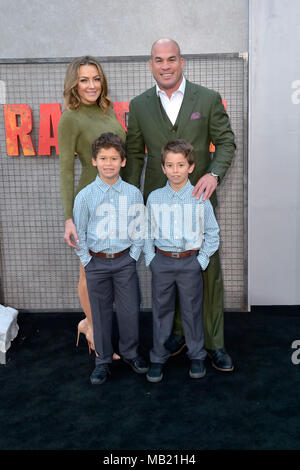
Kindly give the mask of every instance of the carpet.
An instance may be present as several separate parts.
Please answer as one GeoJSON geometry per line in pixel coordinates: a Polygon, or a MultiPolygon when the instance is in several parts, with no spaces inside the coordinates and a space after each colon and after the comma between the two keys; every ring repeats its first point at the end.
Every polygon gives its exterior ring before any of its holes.
{"type": "MultiPolygon", "coordinates": [[[[189,362],[185,352],[167,361],[163,382],[156,384],[147,383],[145,376],[137,375],[122,360],[113,362],[109,379],[102,386],[92,386],[88,378],[94,366],[94,356],[88,354],[87,344],[82,334],[79,346],[75,347],[78,321],[84,316],[76,313],[20,313],[18,319],[19,333],[8,352],[8,363],[0,367],[0,450],[154,450],[300,450],[300,420],[299,411],[300,365],[292,363],[292,343],[300,337],[300,307],[256,307],[249,313],[225,312],[225,335],[226,347],[236,365],[233,373],[223,373],[215,370],[207,358],[207,375],[201,379],[189,379],[189,362]]],[[[147,358],[152,344],[152,326],[151,313],[143,312],[141,316],[140,339],[140,350],[147,358]]]]}

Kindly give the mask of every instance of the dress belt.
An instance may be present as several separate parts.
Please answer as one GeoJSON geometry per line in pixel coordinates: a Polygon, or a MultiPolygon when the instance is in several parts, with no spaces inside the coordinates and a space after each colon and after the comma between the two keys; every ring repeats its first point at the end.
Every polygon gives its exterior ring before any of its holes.
{"type": "Polygon", "coordinates": [[[118,257],[127,252],[129,252],[130,249],[128,248],[124,250],[116,253],[110,254],[102,252],[96,252],[98,253],[91,251],[93,250],[89,250],[89,253],[93,256],[104,258],[106,258],[113,259],[118,257]]]}
{"type": "Polygon", "coordinates": [[[190,250],[182,252],[174,252],[164,251],[156,247],[156,251],[166,256],[174,258],[182,258],[190,256],[195,253],[199,254],[199,250],[190,250]]]}

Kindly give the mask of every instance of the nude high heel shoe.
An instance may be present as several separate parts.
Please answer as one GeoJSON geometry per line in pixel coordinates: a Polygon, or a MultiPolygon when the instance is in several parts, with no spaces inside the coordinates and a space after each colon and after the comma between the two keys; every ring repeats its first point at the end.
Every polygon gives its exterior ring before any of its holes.
{"type": "MultiPolygon", "coordinates": [[[[76,347],[78,347],[79,339],[81,333],[85,335],[88,345],[89,350],[89,354],[91,354],[91,350],[95,351],[95,355],[98,356],[97,351],[96,353],[95,348],[93,340],[93,335],[90,327],[89,326],[87,318],[85,318],[79,322],[77,327],[78,331],[77,336],[76,347]]],[[[113,353],[113,360],[118,360],[121,358],[120,357],[117,353],[113,353]]]]}
{"type": "Polygon", "coordinates": [[[76,347],[78,347],[79,339],[81,333],[84,334],[87,340],[89,350],[89,354],[91,354],[91,346],[90,342],[87,337],[88,329],[88,324],[87,319],[83,319],[78,323],[77,330],[78,330],[77,335],[76,347]]]}

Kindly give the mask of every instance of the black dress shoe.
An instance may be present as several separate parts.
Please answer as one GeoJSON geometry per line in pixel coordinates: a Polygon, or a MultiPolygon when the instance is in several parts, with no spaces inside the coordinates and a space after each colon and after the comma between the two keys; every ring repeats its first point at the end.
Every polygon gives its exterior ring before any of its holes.
{"type": "Polygon", "coordinates": [[[129,359],[123,358],[124,362],[130,365],[131,367],[134,371],[135,372],[139,374],[144,374],[148,372],[149,368],[146,362],[143,357],[139,356],[136,357],[132,359],[129,359]]]}
{"type": "Polygon", "coordinates": [[[231,358],[224,348],[219,348],[221,349],[211,350],[207,349],[207,352],[212,361],[212,366],[218,370],[221,371],[228,372],[233,371],[234,367],[231,358]]]}
{"type": "Polygon", "coordinates": [[[184,348],[186,345],[184,336],[172,333],[164,345],[166,349],[170,352],[170,356],[175,356],[179,354],[184,348]]]}
{"type": "Polygon", "coordinates": [[[151,363],[150,368],[146,376],[147,380],[152,383],[157,383],[161,381],[163,377],[163,370],[164,364],[158,363],[151,363]]]}
{"type": "Polygon", "coordinates": [[[106,380],[108,375],[110,374],[110,370],[109,369],[108,364],[100,364],[96,366],[92,373],[90,377],[90,380],[93,385],[103,384],[106,380]]]}
{"type": "Polygon", "coordinates": [[[191,363],[189,372],[189,376],[192,378],[201,378],[205,376],[206,372],[206,370],[205,365],[203,360],[191,360],[191,363]]]}

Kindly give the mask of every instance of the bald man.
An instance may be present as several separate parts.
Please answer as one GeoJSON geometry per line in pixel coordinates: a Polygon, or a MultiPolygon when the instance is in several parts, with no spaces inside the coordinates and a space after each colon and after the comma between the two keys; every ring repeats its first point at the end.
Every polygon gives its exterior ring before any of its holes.
{"type": "MultiPolygon", "coordinates": [[[[194,148],[195,169],[190,177],[191,183],[195,186],[193,194],[198,200],[203,192],[203,200],[210,199],[215,208],[217,204],[216,188],[221,182],[232,161],[236,147],[228,115],[224,108],[219,93],[186,80],[183,74],[184,62],[178,43],[170,38],[161,38],[153,44],[149,64],[150,69],[156,82],[155,86],[136,97],[130,103],[128,128],[126,144],[127,163],[122,176],[126,181],[139,187],[144,163],[145,145],[147,149],[146,169],[144,184],[145,202],[150,192],[166,185],[166,177],[161,168],[161,149],[169,140],[184,139],[192,144],[194,148]],[[210,142],[214,143],[215,151],[212,156],[209,150],[210,142]]],[[[234,368],[231,358],[224,347],[223,283],[219,255],[218,251],[211,258],[207,268],[203,273],[203,318],[205,338],[205,345],[213,366],[220,371],[229,372],[234,368]]],[[[172,355],[178,354],[185,345],[180,316],[179,302],[177,300],[173,333],[165,345],[172,355]]]]}

